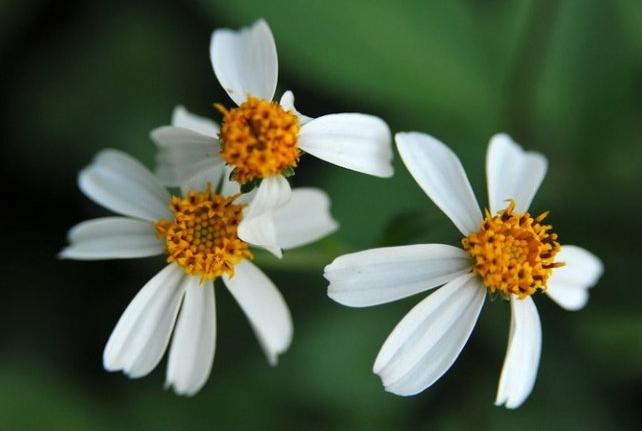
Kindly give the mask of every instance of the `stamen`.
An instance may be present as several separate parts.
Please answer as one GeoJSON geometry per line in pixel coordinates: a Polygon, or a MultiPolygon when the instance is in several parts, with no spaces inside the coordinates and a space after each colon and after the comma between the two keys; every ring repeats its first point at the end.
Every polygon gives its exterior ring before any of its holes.
{"type": "Polygon", "coordinates": [[[528,212],[520,213],[513,213],[515,206],[514,200],[510,200],[508,207],[500,211],[493,218],[486,209],[484,219],[480,224],[480,230],[462,239],[462,246],[473,256],[473,271],[481,276],[490,294],[499,293],[508,299],[513,294],[522,299],[536,292],[547,288],[547,281],[554,269],[565,264],[553,261],[560,249],[556,233],[549,233],[553,226],[540,224],[549,215],[548,211],[534,218],[528,212]]]}
{"type": "Polygon", "coordinates": [[[277,103],[255,98],[250,96],[246,101],[237,108],[229,110],[218,104],[214,105],[223,115],[223,120],[219,136],[221,141],[221,156],[229,165],[234,167],[233,176],[235,180],[242,184],[261,179],[273,174],[283,173],[297,166],[300,154],[297,144],[297,139],[299,131],[299,122],[297,116],[290,111],[286,111],[277,103]]]}
{"type": "Polygon", "coordinates": [[[176,263],[183,267],[186,273],[201,276],[201,281],[210,280],[225,274],[233,277],[235,265],[245,258],[252,260],[253,256],[247,244],[238,238],[237,229],[242,217],[242,211],[245,205],[232,203],[238,196],[225,197],[212,193],[209,184],[207,190],[201,193],[190,191],[186,197],[172,196],[169,208],[174,214],[174,221],[160,220],[155,224],[157,236],[166,238],[167,261],[176,263]]]}

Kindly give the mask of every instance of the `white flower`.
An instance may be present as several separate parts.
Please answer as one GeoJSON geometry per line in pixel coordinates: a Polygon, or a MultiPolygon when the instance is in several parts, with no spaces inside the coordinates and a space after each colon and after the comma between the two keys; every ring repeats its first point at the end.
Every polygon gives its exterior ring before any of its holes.
{"type": "MultiPolygon", "coordinates": [[[[166,185],[172,186],[199,178],[222,177],[226,162],[233,170],[233,177],[242,184],[254,184],[260,180],[259,193],[264,195],[261,208],[251,208],[239,229],[239,235],[243,240],[275,250],[274,238],[264,235],[256,238],[257,229],[249,227],[254,218],[273,211],[289,199],[290,187],[283,175],[290,175],[299,162],[300,150],[334,164],[357,171],[386,178],[393,174],[390,130],[384,121],[374,116],[357,113],[330,114],[313,119],[299,113],[294,106],[294,97],[291,91],[286,91],[278,103],[272,102],[277,85],[278,67],[276,46],[269,27],[264,20],[259,20],[250,27],[239,30],[221,29],[213,31],[210,48],[211,61],[218,81],[238,107],[228,110],[217,104],[224,117],[221,128],[211,120],[191,115],[181,105],[174,110],[172,125],[155,129],[151,135],[159,148],[159,176],[166,185]]],[[[258,205],[259,200],[250,205],[258,205]]]]}
{"type": "Polygon", "coordinates": [[[572,245],[560,246],[550,227],[541,223],[548,213],[533,218],[526,212],[545,174],[547,163],[542,155],[525,151],[506,135],[496,135],[491,139],[487,156],[488,191],[490,212],[483,217],[469,182],[457,156],[442,143],[427,135],[413,132],[396,134],[396,142],[405,165],[423,190],[452,221],[464,236],[461,248],[439,244],[414,245],[373,249],[339,257],[325,269],[325,276],[329,281],[328,296],[342,304],[355,307],[371,306],[396,300],[443,285],[413,308],[399,323],[382,346],[372,370],[380,376],[387,391],[400,395],[414,395],[429,387],[447,371],[457,358],[472,331],[488,292],[510,301],[512,313],[508,347],[495,404],[515,409],[529,396],[535,382],[541,350],[541,329],[539,317],[531,295],[541,290],[562,307],[573,311],[583,307],[588,299],[588,288],[596,283],[602,272],[601,260],[585,250],[572,245]]]}
{"type": "MultiPolygon", "coordinates": [[[[202,387],[209,376],[214,356],[216,332],[214,280],[219,277],[244,311],[270,363],[276,364],[278,355],[289,347],[292,336],[292,321],[285,301],[273,283],[250,261],[252,255],[247,244],[236,237],[236,229],[249,195],[225,197],[214,193],[209,188],[191,189],[188,183],[183,188],[184,197],[171,196],[152,173],[131,157],[119,151],[106,150],[99,153],[92,164],[79,173],[79,187],[90,199],[123,216],[100,218],[83,222],[72,228],[68,235],[70,245],[59,254],[64,258],[86,260],[141,257],[167,254],[169,263],[142,288],[123,313],[108,341],[103,354],[104,367],[110,371],[122,371],[131,378],[144,376],[154,369],[161,359],[174,332],[169,354],[166,381],[179,394],[192,395],[202,387]]],[[[309,187],[293,190],[291,199],[275,213],[274,222],[266,228],[274,229],[280,247],[288,249],[312,242],[334,231],[337,226],[329,212],[329,200],[323,192],[309,187]]],[[[223,191],[235,187],[227,181],[223,191]]]]}

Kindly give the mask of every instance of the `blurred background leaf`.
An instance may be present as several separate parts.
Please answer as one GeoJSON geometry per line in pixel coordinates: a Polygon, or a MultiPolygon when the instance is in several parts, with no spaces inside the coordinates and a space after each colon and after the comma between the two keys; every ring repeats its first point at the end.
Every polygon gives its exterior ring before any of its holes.
{"type": "Polygon", "coordinates": [[[532,0],[374,1],[199,0],[195,2],[5,0],[0,3],[0,89],[4,99],[2,172],[11,189],[3,219],[6,230],[2,263],[4,296],[0,330],[0,429],[58,430],[91,429],[410,429],[640,429],[639,411],[642,382],[642,290],[636,287],[642,229],[636,218],[642,210],[642,4],[637,0],[536,1],[532,0]],[[552,210],[551,219],[564,242],[583,245],[603,258],[607,270],[585,310],[566,313],[542,297],[536,298],[543,322],[544,346],[537,384],[530,399],[517,412],[492,407],[506,344],[509,315],[502,301],[488,302],[474,335],[452,370],[426,392],[406,399],[386,393],[370,369],[382,341],[419,297],[369,309],[347,309],[328,300],[322,267],[339,254],[376,246],[431,242],[458,244],[457,232],[415,184],[397,156],[393,179],[376,179],[306,158],[292,179],[296,185],[319,186],[330,192],[340,231],[317,244],[287,253],[281,262],[259,253],[257,259],[284,293],[296,322],[294,343],[275,369],[268,366],[243,314],[223,289],[217,290],[218,345],[212,378],[197,396],[188,400],[163,390],[164,363],[149,377],[135,381],[101,370],[101,350],[121,311],[140,287],[161,266],[161,259],[102,262],[62,262],[55,259],[68,227],[81,220],[107,213],[81,196],[75,184],[76,173],[101,147],[121,148],[153,167],[153,148],[148,138],[150,129],[167,123],[176,103],[218,120],[212,102],[230,103],[213,76],[208,56],[209,35],[214,28],[244,26],[263,16],[274,31],[280,59],[280,90],[293,89],[299,110],[311,116],[355,110],[385,117],[393,130],[424,130],[445,141],[461,158],[482,206],[485,202],[484,158],[490,135],[505,130],[530,149],[547,154],[551,169],[533,205],[535,211],[552,210]]]}

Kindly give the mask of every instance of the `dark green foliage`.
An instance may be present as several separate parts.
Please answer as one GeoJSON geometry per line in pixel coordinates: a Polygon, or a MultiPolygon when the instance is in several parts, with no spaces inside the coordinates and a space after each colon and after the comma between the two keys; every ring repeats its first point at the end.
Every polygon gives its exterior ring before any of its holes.
{"type": "Polygon", "coordinates": [[[196,2],[68,2],[8,0],[0,8],[3,116],[2,167],[10,209],[4,211],[2,306],[0,341],[0,429],[58,430],[302,429],[559,430],[639,429],[642,380],[642,291],[640,285],[642,188],[642,3],[636,0],[384,1],[200,0],[196,2]],[[375,246],[435,242],[459,245],[457,231],[416,185],[396,155],[394,178],[379,180],[303,156],[291,182],[296,186],[319,186],[328,192],[341,230],[319,244],[286,252],[282,262],[260,253],[256,258],[285,295],[295,322],[294,343],[275,369],[268,366],[246,319],[224,287],[216,288],[218,331],[216,357],[210,381],[194,399],[180,398],[163,389],[164,361],[151,376],[136,381],[101,369],[101,351],[115,323],[135,293],[163,264],[163,258],[104,262],[56,261],[55,256],[64,243],[66,230],[78,221],[109,214],[82,196],[76,185],[76,174],[100,148],[113,147],[125,150],[152,166],[155,150],[147,135],[152,128],[166,124],[176,103],[198,114],[218,118],[210,103],[228,100],[212,73],[208,52],[211,29],[244,25],[264,16],[275,34],[279,56],[280,90],[293,89],[299,112],[315,117],[334,112],[366,112],[386,118],[393,130],[427,131],[447,143],[460,157],[482,206],[486,205],[484,163],[487,141],[494,132],[506,131],[527,148],[547,154],[550,170],[533,204],[534,214],[547,210],[562,242],[584,246],[604,259],[606,272],[584,311],[563,312],[542,294],[535,297],[543,325],[543,348],[538,380],[530,399],[516,412],[492,406],[510,327],[506,302],[488,300],[470,342],[452,369],[427,392],[406,399],[386,393],[371,368],[379,348],[398,320],[424,296],[367,309],[351,309],[334,303],[326,297],[322,268],[339,254],[375,246]]]}

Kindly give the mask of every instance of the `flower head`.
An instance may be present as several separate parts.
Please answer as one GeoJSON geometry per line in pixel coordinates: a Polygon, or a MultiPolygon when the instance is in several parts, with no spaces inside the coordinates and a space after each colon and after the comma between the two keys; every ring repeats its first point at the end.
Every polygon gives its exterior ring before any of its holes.
{"type": "Polygon", "coordinates": [[[234,203],[238,195],[226,197],[212,193],[210,185],[206,190],[201,192],[189,191],[186,197],[172,196],[170,208],[174,216],[173,220],[160,219],[155,225],[157,236],[165,238],[168,261],[178,263],[188,274],[200,276],[202,280],[212,280],[224,274],[233,277],[235,265],[245,259],[253,259],[248,244],[238,238],[237,231],[242,215],[242,210],[247,205],[234,203]]]}
{"type": "Polygon", "coordinates": [[[461,240],[464,250],[469,252],[473,259],[473,271],[481,277],[490,294],[498,293],[508,299],[514,294],[522,299],[540,290],[545,290],[547,281],[554,268],[563,266],[562,262],[555,262],[555,258],[561,248],[557,240],[557,234],[550,232],[552,226],[541,224],[548,214],[548,211],[534,218],[527,212],[514,214],[515,202],[511,200],[509,206],[493,216],[487,211],[478,231],[465,237],[461,240]]]}
{"type": "MultiPolygon", "coordinates": [[[[168,264],[141,289],[123,313],[109,339],[103,354],[104,367],[110,371],[121,371],[133,378],[142,377],[154,369],[161,359],[171,339],[166,377],[166,384],[180,394],[191,395],[200,390],[209,376],[214,357],[216,333],[214,280],[220,278],[246,314],[270,363],[276,364],[278,355],[288,349],[292,335],[292,323],[287,305],[275,286],[260,269],[251,262],[253,256],[247,243],[238,237],[238,228],[249,209],[247,204],[260,195],[239,195],[238,185],[225,180],[220,193],[215,193],[210,185],[200,188],[193,188],[208,178],[202,177],[183,183],[183,196],[172,196],[150,171],[128,155],[114,150],[100,152],[91,165],[79,174],[79,186],[88,197],[107,208],[124,216],[101,218],[82,222],[71,229],[68,236],[70,244],[59,255],[64,258],[85,260],[141,257],[165,254],[168,264]]],[[[256,223],[255,228],[272,230],[280,248],[292,248],[312,242],[334,231],[337,225],[329,214],[329,200],[322,191],[302,187],[294,190],[288,203],[280,207],[268,224],[256,223]]]]}
{"type": "MultiPolygon", "coordinates": [[[[222,129],[219,137],[223,155],[227,153],[228,146],[249,148],[245,155],[234,160],[224,158],[239,173],[241,183],[247,179],[241,172],[245,159],[253,158],[253,152],[269,157],[268,148],[270,143],[280,149],[297,148],[335,164],[369,174],[385,177],[392,175],[390,139],[390,133],[386,124],[378,118],[363,114],[336,114],[313,119],[299,113],[294,106],[294,98],[291,92],[286,92],[278,103],[272,102],[276,90],[278,75],[278,64],[276,47],[271,30],[265,20],[259,20],[251,26],[237,31],[222,28],[213,32],[210,48],[211,62],[218,81],[238,107],[225,112],[222,129]],[[266,148],[261,145],[255,146],[255,142],[264,143],[266,148]],[[237,133],[242,129],[248,133],[237,133]]],[[[296,166],[295,157],[290,157],[291,166],[296,166]]]]}
{"type": "Polygon", "coordinates": [[[159,177],[167,186],[175,186],[187,181],[197,181],[204,178],[221,178],[227,164],[229,177],[243,185],[243,191],[248,191],[257,185],[263,198],[250,203],[251,208],[239,228],[239,236],[247,242],[265,247],[279,256],[280,252],[268,230],[257,236],[258,229],[252,226],[258,217],[266,218],[289,200],[291,191],[285,178],[293,175],[304,154],[309,154],[339,166],[379,177],[388,177],[393,174],[391,136],[388,126],[380,118],[360,113],[331,114],[313,118],[301,114],[294,106],[294,94],[287,90],[278,101],[274,100],[278,76],[278,64],[276,47],[271,30],[264,20],[258,20],[252,26],[238,30],[220,29],[213,32],[210,47],[210,56],[214,72],[220,84],[237,106],[229,108],[217,103],[216,107],[222,114],[221,126],[210,120],[190,114],[181,105],[175,109],[171,125],[153,130],[151,136],[159,149],[159,177]]]}
{"type": "Polygon", "coordinates": [[[251,96],[238,107],[229,111],[221,106],[217,105],[224,115],[220,133],[221,147],[220,157],[230,166],[234,167],[232,173],[235,180],[242,184],[262,179],[271,175],[280,174],[296,167],[299,159],[300,153],[297,142],[300,127],[298,118],[294,113],[284,110],[279,104],[255,98],[251,96]]]}
{"type": "Polygon", "coordinates": [[[574,310],[583,307],[588,299],[587,289],[596,283],[603,270],[599,258],[576,246],[560,245],[551,225],[545,224],[546,212],[534,217],[528,212],[528,208],[545,174],[547,163],[543,155],[524,151],[506,135],[496,135],[491,139],[487,156],[489,208],[483,216],[459,159],[445,145],[428,135],[413,132],[396,134],[396,142],[405,165],[423,190],[452,221],[462,234],[462,248],[439,244],[426,244],[374,249],[342,256],[326,267],[325,275],[329,282],[328,295],[341,304],[359,307],[388,302],[444,285],[413,308],[394,329],[380,350],[372,370],[381,377],[386,390],[399,395],[413,395],[429,387],[447,371],[461,352],[474,327],[487,294],[499,295],[510,302],[512,315],[507,354],[500,379],[496,404],[516,409],[529,396],[535,382],[541,349],[541,325],[532,295],[542,291],[564,308],[574,310]]]}

